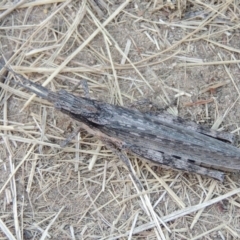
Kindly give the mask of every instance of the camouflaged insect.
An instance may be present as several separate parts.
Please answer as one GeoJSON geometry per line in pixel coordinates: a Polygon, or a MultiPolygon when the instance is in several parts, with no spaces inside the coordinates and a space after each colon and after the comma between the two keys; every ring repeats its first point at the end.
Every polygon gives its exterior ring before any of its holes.
{"type": "Polygon", "coordinates": [[[200,126],[192,122],[187,122],[180,118],[165,114],[157,116],[150,114],[142,113],[136,110],[126,108],[87,98],[75,96],[66,91],[53,92],[44,87],[29,80],[9,69],[14,75],[18,84],[32,92],[54,104],[56,109],[83,123],[85,128],[91,133],[96,135],[101,139],[110,143],[116,149],[115,152],[126,150],[157,164],[162,164],[173,168],[205,175],[223,181],[224,175],[223,171],[235,171],[240,170],[240,150],[232,145],[233,141],[233,135],[228,133],[223,133],[211,130],[200,126]]]}

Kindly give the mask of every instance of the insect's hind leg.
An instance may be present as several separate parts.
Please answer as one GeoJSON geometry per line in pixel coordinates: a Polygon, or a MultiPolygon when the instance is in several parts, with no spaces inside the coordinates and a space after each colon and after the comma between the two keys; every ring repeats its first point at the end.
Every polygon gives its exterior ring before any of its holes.
{"type": "Polygon", "coordinates": [[[129,172],[133,180],[137,186],[140,191],[142,191],[144,189],[141,183],[141,182],[136,175],[136,174],[127,155],[126,154],[122,149],[118,149],[112,142],[106,139],[101,138],[101,140],[114,154],[118,156],[121,161],[125,164],[128,169],[129,172]]]}

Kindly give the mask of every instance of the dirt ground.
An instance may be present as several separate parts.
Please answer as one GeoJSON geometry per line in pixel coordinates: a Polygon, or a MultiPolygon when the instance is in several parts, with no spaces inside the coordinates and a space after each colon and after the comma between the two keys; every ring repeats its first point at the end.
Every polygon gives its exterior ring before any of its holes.
{"type": "MultiPolygon", "coordinates": [[[[3,56],[14,71],[38,83],[43,83],[53,91],[64,89],[80,96],[84,94],[83,88],[79,84],[82,79],[87,79],[91,98],[114,104],[137,107],[143,111],[153,110],[149,104],[143,106],[137,101],[148,100],[171,113],[220,131],[232,132],[236,137],[235,146],[238,146],[240,115],[239,106],[240,40],[240,1],[235,0],[201,0],[197,1],[179,0],[112,1],[106,0],[55,0],[17,1],[5,0],[0,2],[0,50],[3,64],[3,56]]],[[[226,173],[225,179],[222,183],[211,178],[151,164],[130,154],[128,156],[145,190],[141,193],[133,182],[125,165],[97,138],[82,129],[64,149],[59,145],[78,128],[80,124],[59,112],[50,104],[12,83],[13,75],[1,68],[0,91],[0,210],[0,239],[193,239],[240,239],[240,184],[239,173],[226,173]]]]}

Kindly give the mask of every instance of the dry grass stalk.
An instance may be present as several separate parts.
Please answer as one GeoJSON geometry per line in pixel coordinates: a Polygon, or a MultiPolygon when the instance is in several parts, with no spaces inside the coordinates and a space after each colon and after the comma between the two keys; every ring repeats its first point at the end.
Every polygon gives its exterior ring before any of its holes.
{"type": "MultiPolygon", "coordinates": [[[[82,1],[79,5],[73,0],[21,1],[17,4],[9,6],[3,1],[0,5],[1,27],[0,25],[1,49],[7,59],[7,64],[12,66],[15,71],[54,90],[63,89],[74,90],[76,94],[84,94],[78,82],[82,78],[88,80],[91,97],[122,105],[127,105],[141,98],[152,98],[154,105],[167,105],[175,100],[177,107],[172,107],[174,112],[179,112],[181,116],[211,125],[215,129],[227,129],[239,135],[239,90],[238,85],[239,59],[238,36],[240,12],[236,1],[176,1],[176,3],[153,1],[141,1],[135,2],[128,0],[118,5],[110,1],[82,1]],[[14,52],[8,58],[5,53],[10,51],[14,52]],[[184,103],[191,104],[184,107],[184,103]]],[[[143,238],[166,239],[213,239],[240,238],[238,213],[240,206],[239,175],[227,175],[224,183],[219,183],[211,179],[149,165],[131,155],[132,165],[144,188],[143,192],[138,190],[122,163],[104,145],[91,135],[82,130],[64,149],[60,147],[61,142],[77,128],[77,124],[64,116],[56,113],[46,101],[31,95],[1,77],[0,85],[1,115],[0,121],[1,153],[0,162],[1,182],[0,186],[1,206],[0,226],[2,233],[10,239],[45,238],[88,239],[96,238],[107,239],[136,239],[143,238]]],[[[5,76],[4,69],[0,69],[0,74],[5,76]]]]}

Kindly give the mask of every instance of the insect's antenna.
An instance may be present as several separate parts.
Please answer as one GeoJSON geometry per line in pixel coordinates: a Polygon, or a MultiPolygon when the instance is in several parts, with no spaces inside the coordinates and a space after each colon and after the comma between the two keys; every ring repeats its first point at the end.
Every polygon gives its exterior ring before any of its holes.
{"type": "MultiPolygon", "coordinates": [[[[49,93],[48,89],[39,84],[37,84],[29,80],[20,74],[17,73],[9,66],[4,65],[0,64],[2,67],[6,68],[9,72],[13,74],[15,80],[13,81],[17,84],[23,87],[24,88],[29,90],[33,92],[39,96],[40,97],[45,98],[43,99],[48,99],[48,95],[49,93]]],[[[5,79],[7,78],[5,77],[4,77],[5,79]]]]}

